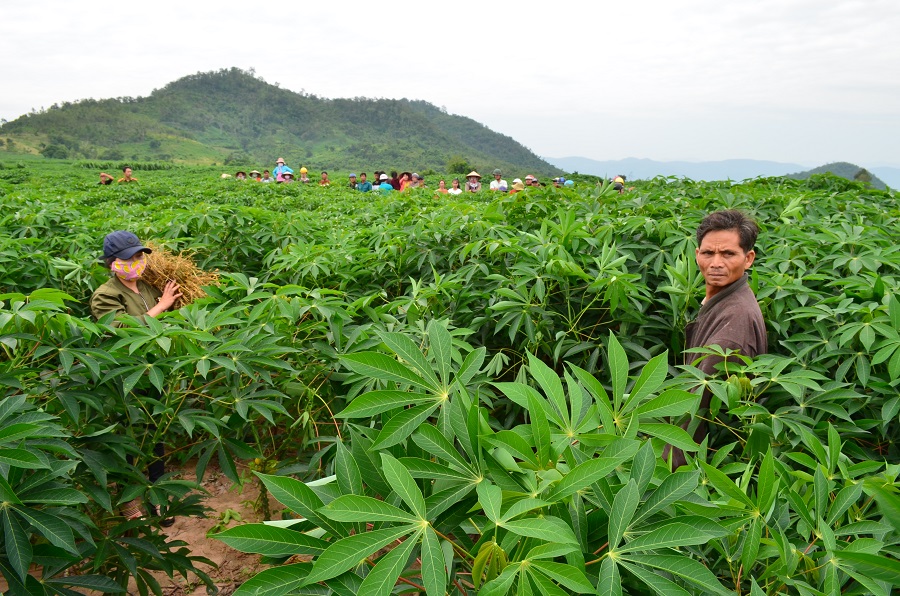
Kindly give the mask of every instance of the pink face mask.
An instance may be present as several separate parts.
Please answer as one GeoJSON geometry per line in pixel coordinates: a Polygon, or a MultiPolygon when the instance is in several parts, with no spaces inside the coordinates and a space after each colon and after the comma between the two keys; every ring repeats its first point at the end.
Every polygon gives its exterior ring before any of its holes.
{"type": "Polygon", "coordinates": [[[111,266],[111,270],[120,278],[128,281],[132,281],[140,278],[146,268],[146,260],[144,252],[139,254],[141,255],[128,260],[116,259],[111,266]]]}

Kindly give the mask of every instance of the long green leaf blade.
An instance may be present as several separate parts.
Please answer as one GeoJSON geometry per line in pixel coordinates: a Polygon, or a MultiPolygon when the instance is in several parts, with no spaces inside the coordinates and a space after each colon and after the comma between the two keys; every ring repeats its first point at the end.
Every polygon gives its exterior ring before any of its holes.
{"type": "Polygon", "coordinates": [[[607,556],[603,559],[598,580],[597,593],[600,596],[623,596],[621,582],[621,578],[618,567],[613,559],[607,556]]]}
{"type": "Polygon", "coordinates": [[[401,442],[408,437],[439,407],[439,403],[427,403],[403,411],[393,416],[384,426],[373,444],[372,449],[377,450],[388,448],[401,442]]]}
{"type": "Polygon", "coordinates": [[[309,555],[318,555],[328,546],[327,542],[294,530],[256,523],[242,525],[227,529],[213,536],[215,538],[242,552],[260,554],[273,557],[304,554],[309,555]]]}
{"type": "Polygon", "coordinates": [[[401,333],[391,332],[380,333],[379,336],[389,349],[407,363],[414,367],[418,373],[428,381],[433,387],[439,387],[440,383],[434,373],[420,349],[409,337],[401,333]]]}
{"type": "Polygon", "coordinates": [[[389,453],[381,453],[382,467],[386,479],[393,489],[419,519],[425,519],[425,500],[415,481],[406,467],[389,453]]]}
{"type": "Polygon", "coordinates": [[[429,354],[434,358],[434,362],[439,374],[440,384],[445,387],[449,386],[450,382],[450,373],[452,362],[452,337],[446,327],[434,319],[430,321],[427,329],[429,341],[429,354]]]}
{"type": "Polygon", "coordinates": [[[551,502],[556,502],[569,496],[583,489],[609,474],[620,465],[633,457],[637,453],[641,442],[628,439],[619,439],[606,448],[599,457],[588,460],[576,466],[543,498],[551,502]]]}
{"type": "Polygon", "coordinates": [[[668,363],[667,362],[668,352],[666,351],[654,357],[648,362],[644,366],[638,378],[632,387],[627,401],[622,408],[623,413],[627,413],[639,405],[641,401],[656,391],[665,379],[667,372],[668,363]]]}
{"type": "Polygon", "coordinates": [[[330,546],[317,558],[312,569],[304,582],[304,586],[330,579],[339,575],[358,565],[365,558],[394,541],[416,530],[416,526],[405,526],[382,529],[354,535],[341,539],[330,546]]]}
{"type": "Polygon", "coordinates": [[[418,540],[420,533],[409,537],[402,543],[380,558],[375,566],[364,579],[360,588],[360,594],[376,596],[388,596],[392,591],[411,554],[414,547],[418,540]]]}
{"type": "Polygon", "coordinates": [[[370,497],[354,495],[344,495],[335,499],[319,510],[320,514],[334,520],[344,522],[377,522],[414,523],[419,522],[420,518],[384,501],[370,497]]]}
{"type": "Polygon", "coordinates": [[[687,556],[658,554],[648,555],[623,555],[622,559],[636,564],[659,569],[678,577],[702,589],[704,594],[717,594],[721,596],[733,596],[733,592],[726,589],[709,569],[701,563],[687,556]]]}
{"type": "Polygon", "coordinates": [[[383,381],[394,382],[415,387],[435,393],[440,389],[432,384],[412,370],[388,355],[377,352],[362,352],[341,357],[341,363],[354,372],[365,376],[383,381]]]}
{"type": "Polygon", "coordinates": [[[435,401],[434,396],[428,394],[389,390],[377,390],[366,393],[355,398],[340,412],[334,415],[340,418],[370,418],[382,413],[395,409],[435,401]]]}
{"type": "Polygon", "coordinates": [[[305,518],[319,527],[325,529],[335,536],[345,536],[349,533],[347,528],[322,516],[317,512],[323,505],[322,500],[304,483],[293,478],[256,473],[273,497],[288,508],[292,512],[305,518]]]}
{"type": "Polygon", "coordinates": [[[612,551],[617,547],[623,536],[626,529],[632,521],[634,514],[639,503],[639,496],[636,481],[632,479],[618,491],[613,502],[613,507],[609,517],[609,527],[608,538],[609,547],[612,551]]]}
{"type": "Polygon", "coordinates": [[[303,562],[274,567],[261,571],[252,578],[241,584],[235,592],[233,596],[285,596],[294,592],[297,587],[303,584],[312,567],[311,563],[303,562]]]}
{"type": "Polygon", "coordinates": [[[421,569],[423,584],[426,588],[426,595],[431,596],[444,596],[448,579],[444,556],[435,532],[430,526],[425,528],[422,538],[421,555],[421,569]]]}
{"type": "Polygon", "coordinates": [[[715,537],[701,531],[696,528],[676,521],[658,528],[640,536],[616,549],[621,553],[694,545],[703,544],[715,537]]]}

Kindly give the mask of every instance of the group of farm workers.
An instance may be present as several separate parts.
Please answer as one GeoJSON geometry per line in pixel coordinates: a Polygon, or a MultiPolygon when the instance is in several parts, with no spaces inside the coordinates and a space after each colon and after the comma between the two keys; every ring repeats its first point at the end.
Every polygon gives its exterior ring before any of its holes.
{"type": "MultiPolygon", "coordinates": [[[[354,173],[350,173],[348,187],[361,192],[369,192],[376,190],[384,192],[399,191],[415,188],[423,189],[427,187],[424,177],[417,173],[391,171],[389,176],[387,172],[376,170],[374,174],[374,183],[368,180],[367,174],[363,172],[358,176],[354,173]]],[[[265,169],[262,173],[257,170],[247,172],[240,170],[233,175],[236,180],[251,180],[264,183],[291,183],[295,181],[294,170],[287,166],[284,159],[279,157],[272,171],[265,169]]],[[[524,180],[515,177],[511,186],[504,180],[500,169],[493,169],[493,179],[488,186],[489,190],[514,194],[527,188],[543,186],[539,178],[531,174],[526,175],[524,180]]],[[[440,179],[435,193],[456,195],[465,192],[476,193],[482,190],[481,175],[474,170],[465,176],[466,181],[463,186],[458,178],[453,178],[448,188],[444,179],[440,179]]],[[[100,173],[99,185],[111,185],[114,181],[120,184],[139,181],[133,175],[132,168],[124,165],[122,177],[117,180],[112,176],[104,172],[100,173]]],[[[574,180],[558,177],[551,180],[554,187],[574,187],[574,180]]],[[[619,174],[613,181],[614,187],[620,194],[624,192],[625,177],[619,174]]],[[[301,167],[296,181],[302,183],[313,182],[308,176],[308,168],[301,167]]],[[[322,171],[317,182],[319,186],[332,186],[327,171],[322,171]]],[[[231,178],[231,174],[222,174],[222,178],[231,178]]]]}
{"type": "MultiPolygon", "coordinates": [[[[685,349],[684,364],[694,364],[709,376],[715,374],[720,363],[735,364],[729,356],[708,356],[696,362],[692,349],[717,345],[750,358],[767,353],[767,332],[760,308],[748,280],[747,270],[754,264],[758,226],[750,217],[737,210],[723,210],[706,215],[696,231],[695,261],[705,281],[705,295],[695,319],[685,327],[685,349]]],[[[110,233],[104,238],[101,262],[110,270],[110,279],[94,291],[90,305],[93,316],[98,320],[110,314],[105,320],[116,326],[120,325],[120,315],[130,315],[142,321],[172,309],[181,294],[178,284],[170,281],[161,290],[140,279],[146,267],[146,254],[151,253],[132,232],[119,230],[110,233]]],[[[682,426],[699,444],[707,435],[707,413],[712,393],[704,387],[699,407],[694,414],[685,417],[682,426]]],[[[141,497],[120,505],[120,512],[126,519],[136,519],[150,513],[154,522],[167,527],[175,522],[157,505],[149,504],[145,510],[141,497]]],[[[144,455],[148,480],[151,484],[163,476],[164,445],[155,442],[144,455]]],[[[667,445],[661,456],[673,470],[690,462],[682,450],[667,445]]],[[[155,432],[154,419],[140,421],[139,432],[149,434],[155,432]]],[[[479,184],[477,174],[473,173],[466,184],[479,184]]],[[[498,192],[502,180],[495,174],[498,192]]]]}
{"type": "MultiPolygon", "coordinates": [[[[381,171],[375,170],[372,182],[368,178],[367,173],[363,172],[358,176],[354,173],[349,174],[349,187],[362,192],[377,190],[385,192],[396,191],[403,191],[414,188],[427,188],[424,176],[414,172],[381,171]]],[[[253,171],[247,172],[240,170],[232,176],[237,180],[251,180],[259,182],[292,183],[292,182],[309,183],[313,181],[308,177],[308,169],[302,166],[299,171],[299,178],[295,178],[293,169],[287,166],[283,158],[278,158],[274,170],[253,171]]],[[[492,171],[493,179],[488,186],[488,190],[514,193],[524,190],[528,187],[539,187],[543,185],[536,176],[529,174],[523,179],[515,178],[511,186],[504,180],[500,168],[492,171]]],[[[465,176],[466,181],[464,185],[455,177],[448,188],[445,180],[440,179],[435,193],[460,194],[464,192],[478,192],[482,190],[481,175],[474,170],[465,176]]],[[[573,187],[575,182],[562,177],[552,179],[554,187],[573,187]]],[[[331,186],[327,171],[322,171],[318,182],[319,186],[331,186]]],[[[222,178],[231,178],[231,174],[222,174],[222,178]]]]}

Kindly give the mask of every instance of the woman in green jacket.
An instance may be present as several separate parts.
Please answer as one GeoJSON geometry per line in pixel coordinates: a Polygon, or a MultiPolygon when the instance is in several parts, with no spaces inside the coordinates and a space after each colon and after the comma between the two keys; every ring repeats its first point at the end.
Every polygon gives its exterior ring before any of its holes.
{"type": "MultiPolygon", "coordinates": [[[[103,245],[103,261],[113,275],[92,294],[90,305],[92,314],[97,320],[110,313],[127,314],[143,320],[146,316],[155,317],[172,308],[181,294],[178,285],[172,281],[168,282],[162,292],[140,278],[146,267],[146,254],[153,251],[142,245],[136,234],[126,231],[114,231],[105,237],[103,245]]],[[[154,446],[154,458],[149,465],[147,472],[149,481],[154,484],[164,473],[164,445],[157,442],[154,446]]],[[[123,506],[122,512],[129,520],[141,518],[140,500],[136,499],[123,506]]],[[[161,525],[169,527],[174,521],[170,518],[162,521],[161,525]]],[[[158,507],[151,506],[152,515],[159,515],[158,507]]],[[[121,326],[121,321],[113,320],[113,326],[121,326]]]]}

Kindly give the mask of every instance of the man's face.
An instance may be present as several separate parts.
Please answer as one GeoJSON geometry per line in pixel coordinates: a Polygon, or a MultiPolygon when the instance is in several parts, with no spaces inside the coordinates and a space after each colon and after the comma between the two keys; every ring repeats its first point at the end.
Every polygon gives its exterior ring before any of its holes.
{"type": "Polygon", "coordinates": [[[708,232],[704,237],[700,246],[696,251],[696,262],[705,280],[708,298],[714,295],[727,286],[741,278],[744,272],[753,264],[755,257],[755,251],[744,252],[740,245],[740,237],[737,230],[720,230],[708,232]]]}
{"type": "Polygon", "coordinates": [[[361,174],[360,179],[361,182],[366,182],[367,177],[366,174],[361,174]]]}
{"type": "Polygon", "coordinates": [[[494,176],[495,180],[500,181],[501,179],[501,174],[494,174],[494,176]]]}
{"type": "Polygon", "coordinates": [[[132,174],[132,169],[130,168],[125,168],[124,173],[125,177],[130,177],[132,174]]]}

